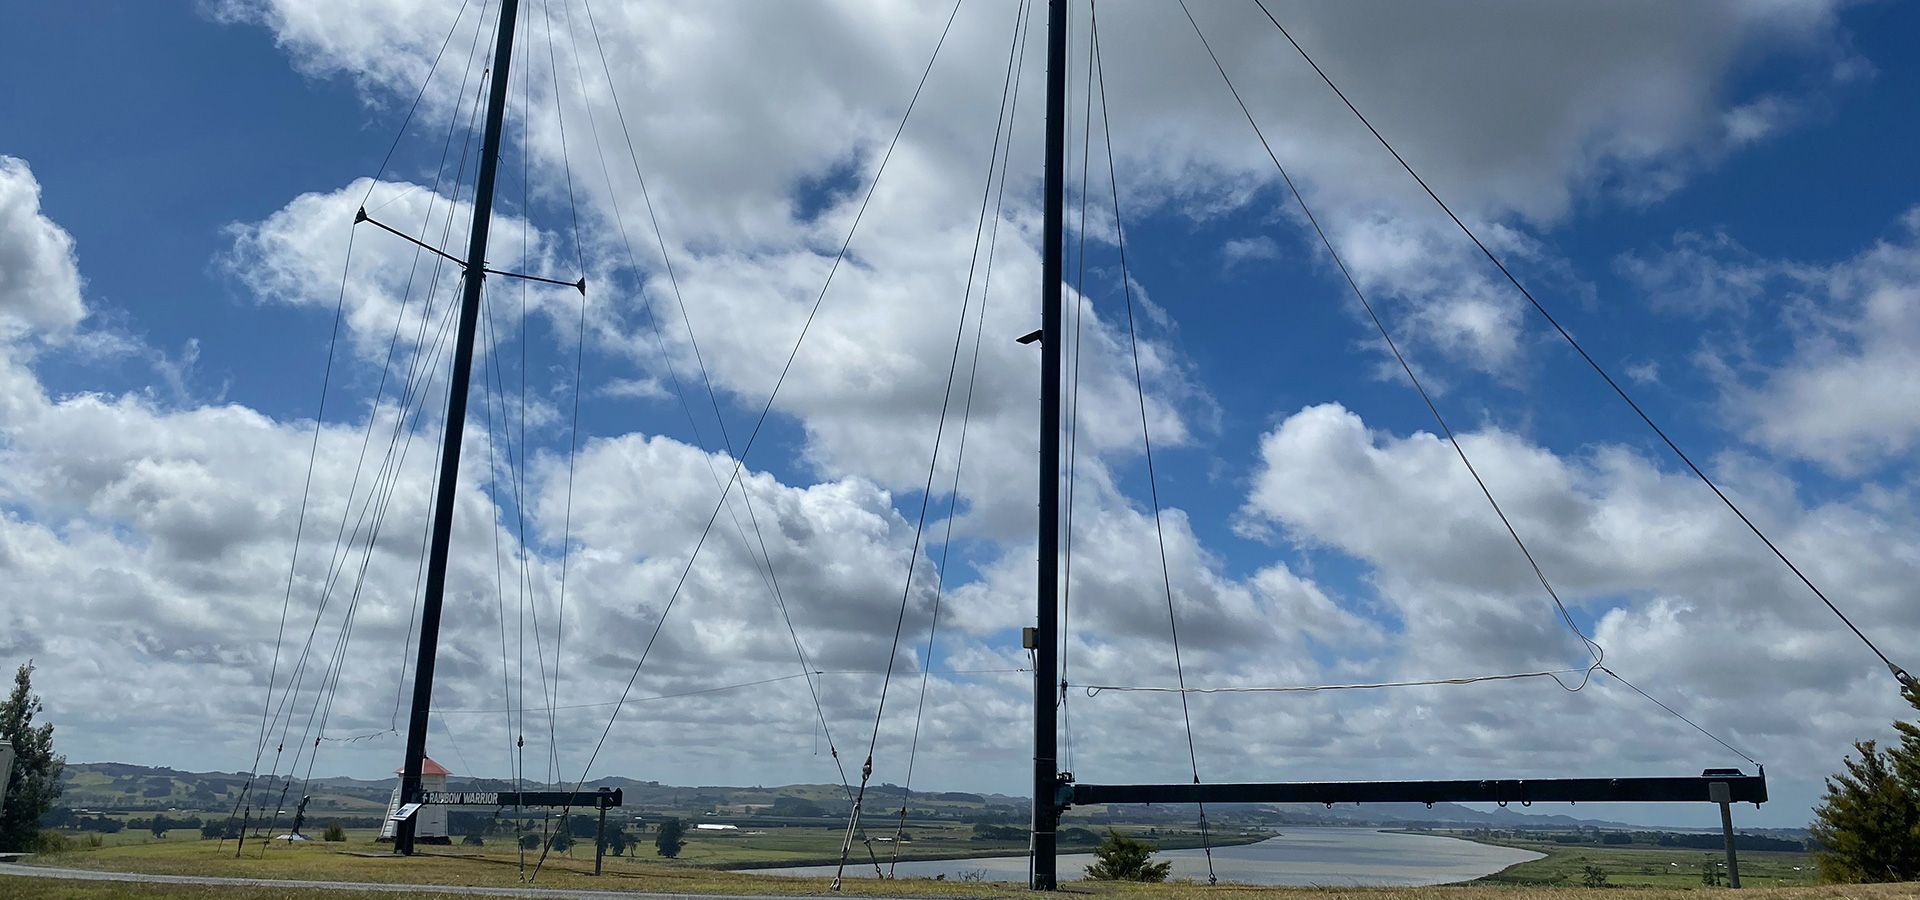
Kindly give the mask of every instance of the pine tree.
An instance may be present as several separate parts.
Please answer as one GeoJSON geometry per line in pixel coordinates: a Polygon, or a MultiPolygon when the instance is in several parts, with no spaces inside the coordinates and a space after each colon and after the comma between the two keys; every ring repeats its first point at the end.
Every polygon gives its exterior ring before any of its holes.
{"type": "Polygon", "coordinates": [[[32,693],[31,677],[34,667],[30,661],[18,668],[11,693],[0,705],[0,739],[12,743],[16,755],[5,791],[4,809],[0,809],[0,850],[34,850],[38,841],[38,821],[54,804],[61,792],[60,777],[65,765],[65,758],[53,752],[52,737],[54,729],[50,722],[34,727],[34,717],[44,711],[41,697],[32,693]]]}
{"type": "MultiPolygon", "coordinates": [[[[1887,882],[1920,879],[1920,726],[1907,722],[1895,722],[1900,743],[1883,751],[1871,740],[1854,744],[1860,758],[1844,760],[1846,770],[1826,780],[1826,794],[1809,831],[1817,846],[1815,861],[1822,879],[1831,882],[1887,882]]],[[[1910,688],[1904,692],[1909,704],[1920,710],[1920,693],[1910,688]]]]}
{"type": "MultiPolygon", "coordinates": [[[[1920,724],[1904,721],[1895,721],[1894,726],[1899,735],[1899,746],[1887,749],[1887,756],[1892,763],[1895,777],[1908,788],[1909,794],[1916,797],[1916,803],[1920,805],[1920,724]]],[[[1912,687],[1905,687],[1902,695],[1913,708],[1920,711],[1920,691],[1912,687]]]]}

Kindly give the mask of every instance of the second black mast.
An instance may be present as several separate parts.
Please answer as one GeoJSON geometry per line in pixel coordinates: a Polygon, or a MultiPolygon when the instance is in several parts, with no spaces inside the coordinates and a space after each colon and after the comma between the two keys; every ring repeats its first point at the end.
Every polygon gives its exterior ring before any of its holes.
{"type": "Polygon", "coordinates": [[[1031,889],[1052,891],[1056,886],[1056,827],[1060,812],[1057,752],[1057,632],[1059,584],[1062,356],[1063,346],[1062,285],[1065,115],[1067,60],[1067,0],[1050,0],[1047,52],[1043,200],[1041,447],[1039,490],[1037,618],[1033,634],[1035,711],[1031,889]]]}
{"type": "MultiPolygon", "coordinates": [[[[460,459],[476,331],[486,267],[485,259],[507,98],[517,0],[502,0],[473,204],[471,234],[466,258],[449,389],[441,463],[436,490],[411,711],[401,782],[401,804],[418,804],[423,798],[421,784],[460,459]]],[[[412,854],[418,814],[401,819],[395,832],[396,853],[412,854]]]]}

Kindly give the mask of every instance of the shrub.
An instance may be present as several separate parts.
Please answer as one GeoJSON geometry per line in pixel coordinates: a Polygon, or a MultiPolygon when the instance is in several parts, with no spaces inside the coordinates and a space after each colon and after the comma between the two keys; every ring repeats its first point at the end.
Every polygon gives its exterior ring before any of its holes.
{"type": "Polygon", "coordinates": [[[34,845],[34,849],[37,853],[50,855],[69,852],[73,849],[71,841],[63,834],[57,830],[47,829],[39,832],[34,845]]]}
{"type": "Polygon", "coordinates": [[[1585,865],[1583,869],[1582,882],[1586,887],[1593,888],[1604,887],[1607,883],[1608,877],[1605,871],[1595,865],[1585,865]]]}
{"type": "Polygon", "coordinates": [[[1085,868],[1088,879],[1158,883],[1165,881],[1171,867],[1171,862],[1151,862],[1155,849],[1153,845],[1124,836],[1111,830],[1095,851],[1096,863],[1085,868]]]}
{"type": "Polygon", "coordinates": [[[479,833],[469,833],[462,838],[461,842],[462,846],[468,846],[477,847],[484,846],[484,839],[479,833]]]}
{"type": "Polygon", "coordinates": [[[326,827],[323,834],[323,840],[329,842],[343,842],[347,840],[344,828],[338,822],[329,822],[326,827]]]}

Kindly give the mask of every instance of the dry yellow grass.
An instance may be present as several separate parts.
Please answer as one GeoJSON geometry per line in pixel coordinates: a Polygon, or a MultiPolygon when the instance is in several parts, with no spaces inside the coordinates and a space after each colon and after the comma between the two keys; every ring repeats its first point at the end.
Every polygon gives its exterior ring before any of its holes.
{"type": "MultiPolygon", "coordinates": [[[[1690,889],[1607,889],[1483,886],[1335,889],[1313,888],[1266,888],[1178,884],[1153,886],[1133,885],[1075,886],[1059,893],[1069,898],[1105,895],[1120,900],[1180,900],[1227,895],[1253,900],[1526,900],[1698,900],[1703,896],[1690,889]]],[[[0,900],[111,900],[123,897],[149,897],[170,900],[304,900],[309,897],[330,900],[387,900],[393,893],[366,891],[320,891],[289,887],[152,885],[0,876],[0,900]]],[[[1804,886],[1745,890],[1741,900],[1885,900],[1920,897],[1920,884],[1804,886]]],[[[968,896],[1013,897],[1027,892],[1000,886],[967,891],[968,896]]],[[[893,896],[908,897],[924,896],[921,881],[895,882],[893,896]]],[[[437,898],[461,896],[457,888],[450,891],[421,891],[407,896],[437,898]]],[[[823,882],[804,886],[795,894],[825,894],[823,882]]],[[[599,882],[592,887],[603,891],[617,886],[599,882]]]]}

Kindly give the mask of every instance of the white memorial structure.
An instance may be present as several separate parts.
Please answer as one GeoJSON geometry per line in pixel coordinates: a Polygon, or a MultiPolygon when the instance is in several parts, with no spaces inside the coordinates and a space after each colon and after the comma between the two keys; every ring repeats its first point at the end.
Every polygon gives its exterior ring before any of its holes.
{"type": "MultiPolygon", "coordinates": [[[[415,841],[429,843],[450,843],[447,824],[449,807],[442,805],[423,805],[412,813],[416,823],[415,841]]],[[[452,773],[442,765],[428,757],[423,759],[422,774],[422,789],[427,792],[443,792],[447,790],[447,777],[452,773]]],[[[382,823],[379,841],[393,841],[401,815],[400,787],[396,786],[391,795],[386,820],[382,823]]],[[[401,770],[395,770],[395,775],[402,775],[401,770]]]]}

